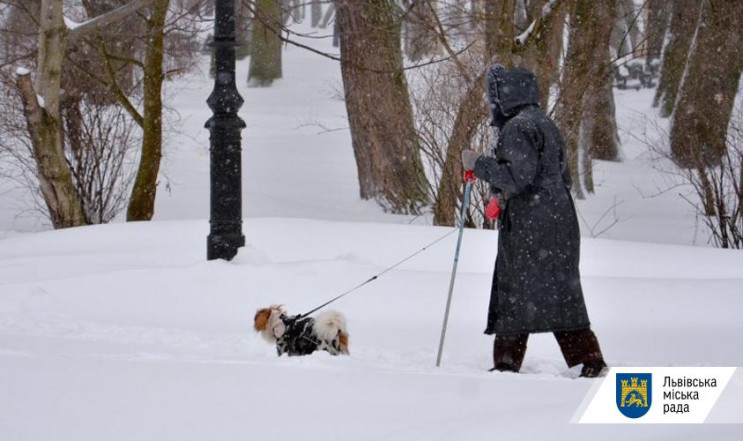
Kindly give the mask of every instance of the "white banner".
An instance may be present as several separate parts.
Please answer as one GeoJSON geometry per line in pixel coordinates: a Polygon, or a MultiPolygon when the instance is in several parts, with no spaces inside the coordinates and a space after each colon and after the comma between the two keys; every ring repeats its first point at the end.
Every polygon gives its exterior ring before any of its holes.
{"type": "Polygon", "coordinates": [[[611,369],[605,377],[595,383],[572,419],[572,423],[636,423],[743,423],[743,371],[733,367],[620,367],[611,369]]]}

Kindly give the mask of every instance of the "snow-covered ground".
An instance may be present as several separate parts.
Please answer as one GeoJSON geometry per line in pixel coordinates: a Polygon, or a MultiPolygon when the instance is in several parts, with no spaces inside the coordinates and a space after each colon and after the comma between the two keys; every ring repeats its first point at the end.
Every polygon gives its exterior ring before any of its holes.
{"type": "MultiPolygon", "coordinates": [[[[466,231],[442,366],[434,368],[456,235],[451,235],[421,254],[333,305],[347,316],[351,337],[351,357],[332,357],[323,353],[304,358],[277,358],[273,347],[252,332],[252,315],[258,307],[281,302],[294,313],[304,312],[365,280],[451,231],[447,228],[282,218],[249,218],[245,225],[248,243],[233,262],[204,261],[206,221],[176,221],[100,226],[5,238],[0,249],[0,436],[2,440],[163,440],[300,438],[310,440],[533,438],[564,439],[700,439],[740,439],[740,425],[694,427],[582,427],[568,423],[594,380],[577,379],[578,371],[566,367],[550,334],[532,337],[522,374],[489,374],[491,339],[483,334],[495,235],[488,231],[466,231]]],[[[743,254],[710,249],[590,239],[585,241],[582,266],[588,308],[608,361],[613,366],[743,366],[740,342],[743,301],[740,291],[743,254]]]]}
{"type": "MultiPolygon", "coordinates": [[[[246,101],[241,113],[248,126],[243,132],[243,197],[247,245],[232,262],[205,261],[208,209],[208,133],[202,126],[210,114],[204,103],[212,87],[205,72],[195,72],[169,88],[169,101],[181,116],[168,140],[155,221],[47,231],[32,212],[18,218],[23,192],[4,181],[0,193],[0,408],[0,440],[219,440],[300,438],[304,440],[589,439],[740,440],[740,425],[660,426],[587,426],[568,423],[595,380],[578,379],[578,368],[568,370],[551,335],[532,336],[522,374],[489,373],[492,339],[483,334],[496,241],[494,232],[470,230],[465,232],[442,366],[434,368],[456,238],[451,228],[426,226],[426,219],[386,215],[374,203],[360,201],[337,63],[290,46],[284,52],[284,79],[267,89],[246,89],[247,60],[238,64],[240,90],[246,101]],[[276,358],[274,349],[251,330],[255,309],[277,302],[300,314],[357,285],[447,234],[445,239],[333,305],[347,316],[351,338],[351,357],[331,357],[324,353],[302,358],[276,358]]],[[[656,134],[651,91],[616,91],[624,162],[596,164],[597,194],[578,204],[583,220],[582,274],[588,310],[610,366],[742,366],[743,253],[707,248],[690,206],[678,194],[686,190],[662,172],[644,142],[656,134]]]]}

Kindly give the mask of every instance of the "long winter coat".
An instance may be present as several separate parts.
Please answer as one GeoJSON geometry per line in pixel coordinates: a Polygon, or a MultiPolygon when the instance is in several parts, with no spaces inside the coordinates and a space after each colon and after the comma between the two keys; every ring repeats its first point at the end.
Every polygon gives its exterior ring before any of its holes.
{"type": "Polygon", "coordinates": [[[502,128],[495,158],[482,156],[476,162],[475,175],[503,193],[506,201],[501,217],[496,265],[493,281],[486,333],[504,335],[575,330],[590,327],[581,287],[579,269],[580,234],[575,209],[570,192],[571,183],[566,163],[564,141],[558,129],[539,107],[539,96],[536,78],[531,72],[520,68],[503,71],[497,80],[500,105],[506,121],[502,128]]]}

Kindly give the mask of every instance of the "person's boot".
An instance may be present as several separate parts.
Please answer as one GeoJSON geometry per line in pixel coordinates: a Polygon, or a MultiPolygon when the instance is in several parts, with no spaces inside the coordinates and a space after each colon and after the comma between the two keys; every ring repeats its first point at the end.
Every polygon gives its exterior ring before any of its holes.
{"type": "Polygon", "coordinates": [[[604,360],[597,338],[590,328],[575,331],[555,332],[555,336],[568,366],[572,367],[583,363],[580,377],[593,378],[598,377],[607,366],[604,360]]]}
{"type": "Polygon", "coordinates": [[[494,366],[488,371],[513,372],[519,372],[525,355],[526,345],[528,338],[528,334],[520,334],[512,336],[500,336],[496,335],[494,342],[493,356],[494,366]]]}
{"type": "Polygon", "coordinates": [[[607,367],[606,363],[602,359],[597,361],[592,361],[584,363],[582,367],[580,377],[591,378],[595,378],[601,376],[603,370],[607,367]]]}

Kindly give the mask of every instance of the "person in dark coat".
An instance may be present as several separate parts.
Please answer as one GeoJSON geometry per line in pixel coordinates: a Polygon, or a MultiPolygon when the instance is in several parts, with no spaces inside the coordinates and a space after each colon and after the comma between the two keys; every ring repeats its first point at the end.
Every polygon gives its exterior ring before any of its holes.
{"type": "Polygon", "coordinates": [[[493,156],[484,156],[472,150],[462,151],[464,170],[473,170],[476,177],[489,183],[493,193],[502,195],[504,206],[501,211],[497,258],[493,278],[486,334],[495,335],[493,370],[518,372],[523,362],[529,333],[553,332],[569,367],[582,364],[581,376],[597,377],[606,366],[597,338],[591,329],[582,291],[579,270],[580,233],[574,204],[570,193],[571,181],[567,166],[565,145],[559,130],[539,107],[539,93],[536,75],[523,68],[506,69],[496,64],[489,73],[488,87],[491,103],[492,123],[500,134],[493,156]]]}

